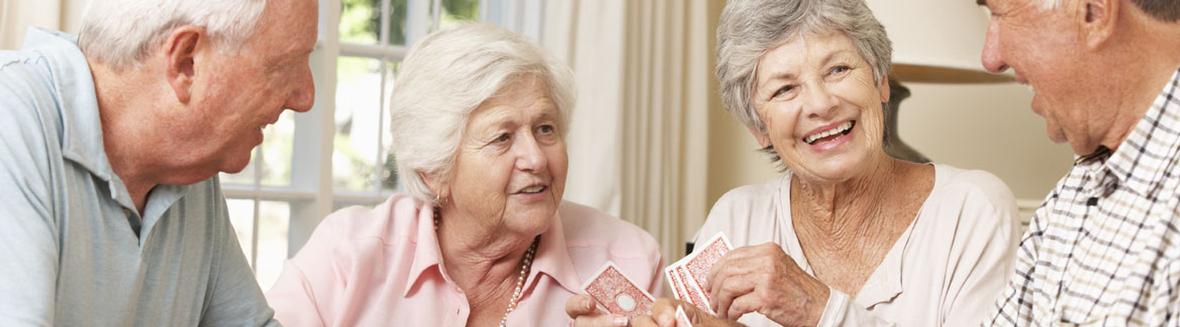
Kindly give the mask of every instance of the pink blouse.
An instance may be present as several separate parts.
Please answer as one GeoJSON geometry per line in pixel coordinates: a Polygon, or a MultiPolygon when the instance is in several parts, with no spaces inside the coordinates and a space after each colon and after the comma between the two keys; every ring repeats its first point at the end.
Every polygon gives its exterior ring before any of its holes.
{"type": "MultiPolygon", "coordinates": [[[[289,326],[464,326],[471,309],[463,292],[448,276],[441,255],[433,224],[433,208],[407,195],[397,194],[373,209],[353,207],[337,211],[324,219],[301,250],[286,263],[284,272],[266,295],[278,321],[289,326]]],[[[544,232],[518,307],[509,315],[508,326],[566,326],[569,321],[563,306],[569,297],[582,293],[581,285],[607,261],[613,261],[625,275],[657,297],[662,286],[659,268],[663,266],[657,244],[650,235],[638,227],[594,209],[569,202],[562,202],[552,228],[544,232]]]]}

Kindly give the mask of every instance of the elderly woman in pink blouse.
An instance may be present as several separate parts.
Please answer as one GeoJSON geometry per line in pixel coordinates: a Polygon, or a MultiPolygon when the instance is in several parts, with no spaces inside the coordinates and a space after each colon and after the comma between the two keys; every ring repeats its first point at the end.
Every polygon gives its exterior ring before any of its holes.
{"type": "Polygon", "coordinates": [[[573,103],[570,72],[524,38],[492,25],[474,24],[436,33],[418,43],[403,62],[391,104],[394,154],[406,189],[375,208],[347,208],[325,218],[299,253],[289,260],[280,279],[266,295],[279,321],[288,326],[561,326],[570,323],[563,304],[580,291],[583,282],[610,260],[641,287],[653,293],[660,288],[660,254],[653,238],[637,227],[596,210],[562,200],[568,168],[564,138],[573,103]]]}

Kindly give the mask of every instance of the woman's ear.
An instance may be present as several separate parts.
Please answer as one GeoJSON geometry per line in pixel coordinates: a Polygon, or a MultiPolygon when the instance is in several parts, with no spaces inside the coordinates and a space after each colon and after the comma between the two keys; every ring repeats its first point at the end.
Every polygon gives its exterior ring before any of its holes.
{"type": "Polygon", "coordinates": [[[759,145],[759,148],[765,148],[770,146],[770,140],[768,134],[757,129],[753,127],[747,127],[748,132],[754,137],[756,141],[759,145]]]}
{"type": "Polygon", "coordinates": [[[166,77],[179,103],[187,103],[191,100],[193,84],[197,73],[197,58],[203,47],[210,46],[204,28],[193,26],[180,26],[173,30],[160,47],[163,52],[164,70],[166,77]]]}
{"type": "Polygon", "coordinates": [[[883,74],[879,82],[879,89],[882,103],[889,103],[891,95],[890,82],[890,76],[887,74],[883,74]]]}
{"type": "Polygon", "coordinates": [[[431,174],[422,171],[418,171],[417,173],[434,195],[435,194],[440,200],[447,198],[449,195],[444,183],[443,183],[437,179],[431,174]]]}

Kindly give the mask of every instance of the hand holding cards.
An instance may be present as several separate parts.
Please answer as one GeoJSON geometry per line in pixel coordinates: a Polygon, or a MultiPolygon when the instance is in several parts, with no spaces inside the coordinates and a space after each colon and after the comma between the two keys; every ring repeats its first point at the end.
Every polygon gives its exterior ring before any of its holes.
{"type": "Polygon", "coordinates": [[[709,239],[702,248],[674,263],[665,268],[664,272],[675,297],[682,301],[690,303],[705,312],[716,315],[709,304],[711,299],[709,294],[705,289],[707,275],[712,266],[733,248],[723,233],[718,233],[709,239]]]}
{"type": "Polygon", "coordinates": [[[649,314],[655,301],[654,297],[633,282],[619,271],[613,262],[607,262],[582,288],[602,307],[609,313],[626,316],[632,318],[640,315],[649,314]]]}

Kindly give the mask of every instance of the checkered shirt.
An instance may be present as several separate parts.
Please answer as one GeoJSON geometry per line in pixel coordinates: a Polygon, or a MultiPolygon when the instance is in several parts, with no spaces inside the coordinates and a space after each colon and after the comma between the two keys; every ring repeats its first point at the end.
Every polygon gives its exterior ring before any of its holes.
{"type": "Polygon", "coordinates": [[[1055,326],[1086,325],[1180,326],[1180,182],[1180,101],[1177,87],[1180,82],[1178,70],[1130,134],[1113,153],[1108,150],[1078,158],[1070,172],[1061,180],[1036,212],[1020,244],[1013,276],[997,302],[997,312],[987,324],[1001,326],[1055,326]]]}

